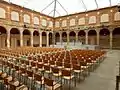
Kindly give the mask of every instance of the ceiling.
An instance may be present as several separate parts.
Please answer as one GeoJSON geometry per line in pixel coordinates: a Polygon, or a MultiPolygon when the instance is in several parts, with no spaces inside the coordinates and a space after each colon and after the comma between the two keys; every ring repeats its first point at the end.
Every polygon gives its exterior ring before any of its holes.
{"type": "Polygon", "coordinates": [[[56,11],[54,15],[54,10],[55,0],[5,0],[3,1],[11,2],[18,5],[31,9],[37,11],[41,13],[43,13],[47,15],[56,17],[70,14],[81,12],[92,10],[96,9],[101,8],[112,6],[117,5],[120,3],[120,0],[57,0],[56,5],[56,11]]]}

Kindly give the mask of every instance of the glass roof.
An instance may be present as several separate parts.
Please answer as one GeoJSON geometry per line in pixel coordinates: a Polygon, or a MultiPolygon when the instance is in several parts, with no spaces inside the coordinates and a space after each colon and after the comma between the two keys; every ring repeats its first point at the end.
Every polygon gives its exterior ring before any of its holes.
{"type": "Polygon", "coordinates": [[[64,15],[76,13],[81,12],[92,10],[100,8],[108,7],[111,6],[118,5],[119,2],[120,4],[120,0],[57,0],[56,4],[56,8],[55,15],[54,14],[54,10],[55,0],[5,0],[3,1],[11,2],[18,5],[31,9],[37,11],[41,13],[43,13],[50,16],[55,16],[55,17],[59,16],[63,16],[64,15]]]}

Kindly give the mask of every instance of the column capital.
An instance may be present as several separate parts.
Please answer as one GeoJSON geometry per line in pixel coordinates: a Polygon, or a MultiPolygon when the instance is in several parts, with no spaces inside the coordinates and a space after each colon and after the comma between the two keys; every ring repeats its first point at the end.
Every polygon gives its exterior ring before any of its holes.
{"type": "Polygon", "coordinates": [[[47,35],[49,35],[49,32],[46,32],[47,35]]]}
{"type": "Polygon", "coordinates": [[[88,34],[89,30],[84,30],[86,34],[87,32],[88,34]]]}
{"type": "Polygon", "coordinates": [[[69,31],[65,32],[68,34],[71,32],[69,31]]]}

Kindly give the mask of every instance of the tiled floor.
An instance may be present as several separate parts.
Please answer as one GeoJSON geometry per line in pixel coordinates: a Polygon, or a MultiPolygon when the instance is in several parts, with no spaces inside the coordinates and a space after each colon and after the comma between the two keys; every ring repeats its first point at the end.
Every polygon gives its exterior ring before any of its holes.
{"type": "MultiPolygon", "coordinates": [[[[107,58],[103,61],[99,67],[93,72],[91,72],[90,76],[87,77],[85,81],[78,83],[77,82],[77,87],[75,88],[71,88],[71,90],[115,90],[115,85],[116,81],[115,83],[115,78],[118,73],[118,65],[119,65],[118,63],[120,59],[120,51],[114,50],[110,51],[112,50],[108,50],[107,58]]],[[[67,90],[66,88],[65,90],[67,90]]]]}

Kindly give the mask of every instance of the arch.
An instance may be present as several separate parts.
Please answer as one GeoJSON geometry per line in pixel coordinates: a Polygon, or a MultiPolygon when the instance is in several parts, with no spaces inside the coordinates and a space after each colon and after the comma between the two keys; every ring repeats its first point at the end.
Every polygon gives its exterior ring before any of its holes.
{"type": "Polygon", "coordinates": [[[39,32],[35,30],[33,33],[33,36],[39,36],[39,32]]]}
{"type": "Polygon", "coordinates": [[[100,30],[100,35],[102,36],[106,36],[110,34],[109,30],[105,28],[104,28],[100,30]]]}
{"type": "Polygon", "coordinates": [[[36,29],[33,33],[33,46],[35,47],[39,47],[40,42],[39,33],[36,29]]]}
{"type": "Polygon", "coordinates": [[[67,22],[68,21],[64,20],[62,22],[62,27],[66,27],[67,26],[67,22]]]}
{"type": "Polygon", "coordinates": [[[6,14],[6,12],[4,8],[0,8],[0,18],[6,18],[5,12],[6,14]]]}
{"type": "Polygon", "coordinates": [[[55,27],[59,27],[60,25],[60,24],[57,20],[55,23],[55,27]]]}
{"type": "Polygon", "coordinates": [[[11,14],[11,20],[18,21],[19,21],[19,13],[15,11],[12,11],[11,14]]]}
{"type": "Polygon", "coordinates": [[[49,27],[53,28],[51,27],[53,27],[53,22],[51,21],[49,21],[49,27]]]}
{"type": "Polygon", "coordinates": [[[62,32],[62,40],[63,42],[67,42],[67,33],[66,32],[62,32]]]}
{"type": "Polygon", "coordinates": [[[30,31],[26,29],[23,31],[23,35],[30,35],[30,31]]]}
{"type": "Polygon", "coordinates": [[[109,22],[109,15],[107,14],[102,14],[100,18],[100,22],[109,22]]]}
{"type": "Polygon", "coordinates": [[[46,46],[47,44],[47,33],[46,32],[42,32],[42,46],[46,46]]]}
{"type": "Polygon", "coordinates": [[[39,25],[39,18],[38,17],[34,17],[34,24],[39,25]]]}
{"type": "Polygon", "coordinates": [[[96,45],[97,43],[97,38],[96,35],[97,37],[96,33],[97,34],[95,30],[89,30],[88,35],[88,44],[92,45],[96,45]]]}
{"type": "Polygon", "coordinates": [[[90,16],[89,19],[89,24],[93,24],[96,23],[96,16],[90,16]]]}
{"type": "Polygon", "coordinates": [[[2,26],[0,26],[0,34],[6,34],[7,32],[6,28],[2,26]]]}
{"type": "Polygon", "coordinates": [[[23,18],[24,16],[24,23],[30,23],[30,16],[28,14],[24,14],[23,18]]]}
{"type": "Polygon", "coordinates": [[[96,35],[96,31],[94,30],[89,30],[88,35],[88,36],[92,36],[96,35]]]}
{"type": "Polygon", "coordinates": [[[70,22],[70,26],[74,26],[75,24],[75,19],[71,19],[70,22]]]}
{"type": "Polygon", "coordinates": [[[85,44],[85,36],[86,34],[84,30],[80,30],[78,33],[78,39],[81,43],[82,41],[82,44],[85,44]]]}
{"type": "Polygon", "coordinates": [[[47,20],[46,19],[42,19],[41,23],[42,21],[42,26],[47,26],[47,20]]]}
{"type": "Polygon", "coordinates": [[[23,46],[30,46],[31,44],[31,37],[30,39],[31,35],[30,37],[31,34],[29,30],[27,29],[26,28],[23,32],[23,46]]]}
{"type": "Polygon", "coordinates": [[[80,25],[84,25],[85,23],[85,18],[83,17],[79,19],[78,24],[80,25]]]}
{"type": "Polygon", "coordinates": [[[50,31],[49,36],[49,45],[52,45],[53,41],[52,43],[52,33],[50,31]]]}
{"type": "Polygon", "coordinates": [[[114,15],[114,20],[116,21],[120,20],[120,12],[116,12],[114,15]]]}
{"type": "Polygon", "coordinates": [[[76,36],[75,38],[76,34],[74,31],[71,31],[69,34],[70,38],[69,36],[70,40],[70,42],[75,42],[76,40],[76,36]]]}
{"type": "Polygon", "coordinates": [[[10,35],[11,33],[10,38],[10,44],[11,48],[15,48],[20,46],[20,32],[18,28],[12,28],[10,31],[10,35]]]}
{"type": "Polygon", "coordinates": [[[110,33],[108,29],[107,28],[103,28],[101,29],[99,35],[100,33],[100,39],[99,43],[101,44],[99,44],[101,48],[109,48],[110,44],[109,41],[110,43],[110,39],[109,35],[110,33]]]}
{"type": "Polygon", "coordinates": [[[4,48],[7,47],[7,31],[5,27],[1,26],[0,27],[0,48],[4,48]]]}
{"type": "Polygon", "coordinates": [[[56,32],[55,36],[55,40],[57,41],[54,42],[60,42],[60,36],[59,32],[56,32]]]}
{"type": "Polygon", "coordinates": [[[19,29],[15,28],[12,28],[10,31],[11,34],[20,34],[20,33],[19,29]]]}
{"type": "Polygon", "coordinates": [[[116,49],[120,49],[120,27],[116,28],[113,30],[113,48],[116,49]]]}

